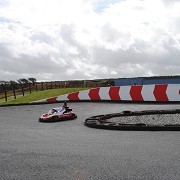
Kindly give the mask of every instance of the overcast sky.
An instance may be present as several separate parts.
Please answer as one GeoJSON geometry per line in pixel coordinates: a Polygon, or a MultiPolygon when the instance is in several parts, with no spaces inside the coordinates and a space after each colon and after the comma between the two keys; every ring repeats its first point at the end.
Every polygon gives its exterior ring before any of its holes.
{"type": "Polygon", "coordinates": [[[180,0],[0,0],[0,80],[15,80],[32,77],[40,81],[63,80],[85,79],[114,78],[165,75],[180,75],[180,0]]]}

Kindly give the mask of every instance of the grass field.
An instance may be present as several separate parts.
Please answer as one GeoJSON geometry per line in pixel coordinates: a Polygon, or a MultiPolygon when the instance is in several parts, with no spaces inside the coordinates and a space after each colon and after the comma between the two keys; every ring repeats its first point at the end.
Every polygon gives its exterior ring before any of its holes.
{"type": "Polygon", "coordinates": [[[14,104],[27,103],[39,100],[48,98],[57,96],[73,92],[89,89],[90,88],[59,88],[61,89],[56,89],[41,91],[37,91],[39,92],[34,91],[30,94],[25,94],[25,96],[18,96],[17,99],[12,98],[14,97],[8,98],[8,101],[0,100],[0,105],[7,104],[14,104]]]}

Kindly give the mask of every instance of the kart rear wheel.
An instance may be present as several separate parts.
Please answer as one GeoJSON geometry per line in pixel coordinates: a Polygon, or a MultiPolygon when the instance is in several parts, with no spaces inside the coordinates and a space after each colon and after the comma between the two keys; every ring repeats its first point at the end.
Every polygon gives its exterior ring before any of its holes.
{"type": "Polygon", "coordinates": [[[77,115],[75,114],[73,114],[71,118],[72,119],[78,118],[77,117],[77,115]]]}

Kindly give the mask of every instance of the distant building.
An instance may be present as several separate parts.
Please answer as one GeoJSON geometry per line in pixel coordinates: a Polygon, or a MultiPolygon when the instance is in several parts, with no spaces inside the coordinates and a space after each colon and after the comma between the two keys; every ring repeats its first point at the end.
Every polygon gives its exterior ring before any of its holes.
{"type": "Polygon", "coordinates": [[[157,84],[180,84],[180,75],[179,77],[175,77],[171,76],[173,77],[145,77],[129,78],[123,78],[117,79],[114,81],[114,85],[117,86],[121,86],[136,85],[140,85],[157,84]]]}

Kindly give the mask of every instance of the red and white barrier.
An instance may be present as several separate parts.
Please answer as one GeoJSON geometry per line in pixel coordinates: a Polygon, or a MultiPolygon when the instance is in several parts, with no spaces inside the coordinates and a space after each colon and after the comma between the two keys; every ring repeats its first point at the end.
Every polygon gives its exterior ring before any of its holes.
{"type": "Polygon", "coordinates": [[[69,101],[79,101],[83,100],[96,101],[106,100],[121,101],[135,101],[144,102],[148,101],[161,102],[180,102],[180,84],[156,84],[154,85],[146,85],[140,86],[142,85],[128,86],[120,86],[102,87],[94,88],[87,90],[80,91],[72,93],[46,99],[35,102],[48,102],[69,101]]]}

